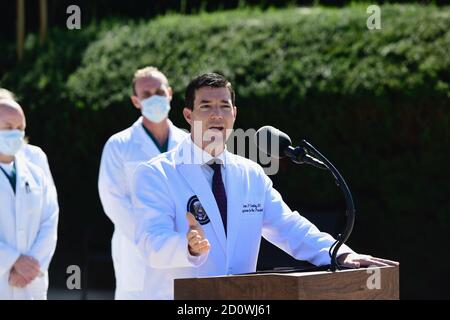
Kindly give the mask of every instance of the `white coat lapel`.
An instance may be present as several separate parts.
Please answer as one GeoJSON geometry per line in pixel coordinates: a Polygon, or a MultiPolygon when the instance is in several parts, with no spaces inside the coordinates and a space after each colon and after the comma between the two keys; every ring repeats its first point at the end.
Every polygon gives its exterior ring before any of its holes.
{"type": "MultiPolygon", "coordinates": [[[[30,209],[33,209],[27,198],[26,198],[33,188],[43,187],[38,185],[30,171],[26,163],[28,160],[21,155],[17,155],[15,160],[16,168],[16,225],[29,225],[32,223],[31,218],[34,216],[30,216],[30,209]]],[[[24,230],[19,230],[19,235],[17,243],[17,248],[22,251],[27,249],[28,245],[27,240],[28,237],[25,235],[24,230]]]]}
{"type": "Polygon", "coordinates": [[[218,238],[224,252],[226,253],[227,242],[224,228],[220,212],[211,189],[201,168],[201,164],[195,162],[192,153],[192,143],[190,138],[188,138],[178,145],[176,152],[176,161],[178,170],[199,200],[206,212],[211,222],[213,228],[218,238]]]}
{"type": "Polygon", "coordinates": [[[218,238],[225,253],[226,251],[226,237],[220,213],[211,189],[201,169],[200,165],[196,164],[179,164],[178,169],[197,197],[205,210],[212,224],[212,226],[218,238]]]}
{"type": "Polygon", "coordinates": [[[226,183],[227,203],[228,213],[227,211],[228,229],[227,255],[231,260],[236,244],[237,236],[241,225],[240,220],[242,216],[242,208],[239,200],[242,199],[242,194],[241,189],[243,181],[242,180],[242,171],[234,160],[234,156],[227,151],[226,152],[226,162],[225,166],[226,174],[226,183]]]}
{"type": "Polygon", "coordinates": [[[168,147],[168,151],[171,150],[177,146],[186,136],[182,130],[177,128],[173,124],[169,119],[169,128],[168,147]]]}
{"type": "Polygon", "coordinates": [[[28,161],[22,157],[23,156],[18,154],[15,158],[16,172],[16,195],[17,205],[19,205],[24,201],[21,201],[20,196],[21,198],[30,187],[30,184],[29,179],[32,177],[25,162],[28,161]]]}
{"type": "Polygon", "coordinates": [[[147,155],[149,160],[155,156],[160,154],[159,150],[155,144],[145,131],[142,125],[142,116],[133,125],[132,140],[140,149],[143,154],[147,155]]]}

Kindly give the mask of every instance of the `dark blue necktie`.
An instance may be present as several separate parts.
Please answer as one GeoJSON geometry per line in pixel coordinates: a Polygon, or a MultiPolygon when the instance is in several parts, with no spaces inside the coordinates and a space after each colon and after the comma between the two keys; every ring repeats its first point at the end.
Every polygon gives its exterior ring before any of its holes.
{"type": "Polygon", "coordinates": [[[208,164],[214,171],[212,182],[212,190],[218,207],[221,215],[226,235],[227,231],[227,198],[221,172],[221,164],[216,163],[208,164]]]}

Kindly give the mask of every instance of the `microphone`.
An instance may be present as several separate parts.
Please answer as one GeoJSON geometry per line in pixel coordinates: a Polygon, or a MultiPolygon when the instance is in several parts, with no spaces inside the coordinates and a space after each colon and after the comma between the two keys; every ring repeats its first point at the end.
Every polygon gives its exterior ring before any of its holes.
{"type": "Polygon", "coordinates": [[[271,126],[263,126],[255,133],[255,141],[259,150],[271,157],[277,159],[288,157],[294,162],[298,164],[303,164],[303,163],[311,165],[321,169],[328,170],[325,164],[311,155],[311,151],[304,145],[296,147],[292,147],[292,142],[289,136],[285,133],[271,126]]]}
{"type": "Polygon", "coordinates": [[[301,145],[294,148],[290,138],[287,134],[271,126],[263,126],[255,133],[255,142],[259,150],[266,154],[270,157],[278,159],[289,157],[295,163],[300,164],[305,163],[321,169],[329,170],[334,177],[337,185],[344,194],[347,207],[346,214],[346,223],[345,228],[342,233],[338,234],[336,242],[329,248],[329,254],[331,259],[330,270],[333,272],[342,268],[337,261],[337,253],[339,249],[348,239],[353,229],[355,218],[355,208],[352,195],[343,177],[328,159],[324,156],[313,146],[305,140],[302,140],[301,145]]]}

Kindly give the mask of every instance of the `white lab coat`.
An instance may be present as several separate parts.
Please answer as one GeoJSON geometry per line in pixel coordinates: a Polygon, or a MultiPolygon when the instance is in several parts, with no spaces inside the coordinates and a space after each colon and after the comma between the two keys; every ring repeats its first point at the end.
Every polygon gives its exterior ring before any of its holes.
{"type": "MultiPolygon", "coordinates": [[[[141,218],[135,241],[149,265],[158,271],[159,281],[150,284],[145,289],[153,299],[173,299],[173,280],[177,278],[212,276],[253,272],[255,271],[262,236],[297,259],[308,261],[316,265],[323,265],[331,263],[328,251],[335,240],[328,234],[321,232],[305,218],[290,210],[280,195],[272,186],[272,182],[257,163],[239,156],[224,151],[226,178],[227,206],[227,237],[224,229],[219,210],[211,189],[199,164],[193,164],[192,141],[188,137],[174,150],[141,165],[136,169],[132,186],[132,197],[136,216],[141,218]],[[186,214],[188,201],[196,194],[211,221],[202,226],[211,245],[210,252],[199,257],[193,257],[188,254],[186,235],[188,228],[186,214]]],[[[346,246],[342,246],[339,253],[354,252],[346,246]]]]}
{"type": "Polygon", "coordinates": [[[40,147],[29,144],[25,144],[19,151],[19,155],[23,154],[24,157],[28,159],[35,165],[39,167],[43,170],[45,174],[50,180],[52,186],[55,186],[53,178],[50,169],[47,157],[46,155],[40,147]]]}
{"type": "MultiPolygon", "coordinates": [[[[135,230],[129,185],[135,169],[141,162],[145,162],[161,153],[142,127],[142,116],[132,126],[112,136],[105,145],[102,156],[98,185],[100,197],[105,213],[114,224],[115,228],[112,240],[112,256],[116,279],[116,299],[147,299],[143,291],[145,277],[153,277],[152,270],[146,265],[134,243],[135,230]]],[[[168,150],[174,148],[188,134],[176,127],[170,122],[168,150]]]]}
{"type": "Polygon", "coordinates": [[[56,247],[58,216],[59,210],[56,191],[48,166],[47,157],[40,148],[34,146],[26,145],[15,156],[16,174],[16,193],[15,195],[8,180],[4,175],[0,173],[0,299],[46,299],[48,287],[48,268],[56,247]],[[25,288],[16,288],[9,285],[8,281],[11,268],[21,254],[31,256],[37,259],[40,264],[41,274],[25,288]]]}

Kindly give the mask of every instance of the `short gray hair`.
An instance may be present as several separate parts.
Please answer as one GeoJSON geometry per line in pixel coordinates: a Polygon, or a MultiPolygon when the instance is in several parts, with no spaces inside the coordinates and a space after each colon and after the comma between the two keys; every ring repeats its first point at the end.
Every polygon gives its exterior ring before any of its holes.
{"type": "Polygon", "coordinates": [[[8,99],[16,101],[17,100],[14,94],[10,91],[6,89],[2,88],[0,88],[0,99],[8,99]]]}
{"type": "Polygon", "coordinates": [[[163,83],[165,85],[169,88],[169,84],[167,78],[158,68],[152,66],[148,66],[137,70],[136,71],[133,78],[132,84],[133,94],[136,95],[135,84],[138,79],[140,79],[150,77],[154,77],[160,79],[163,83]]]}

